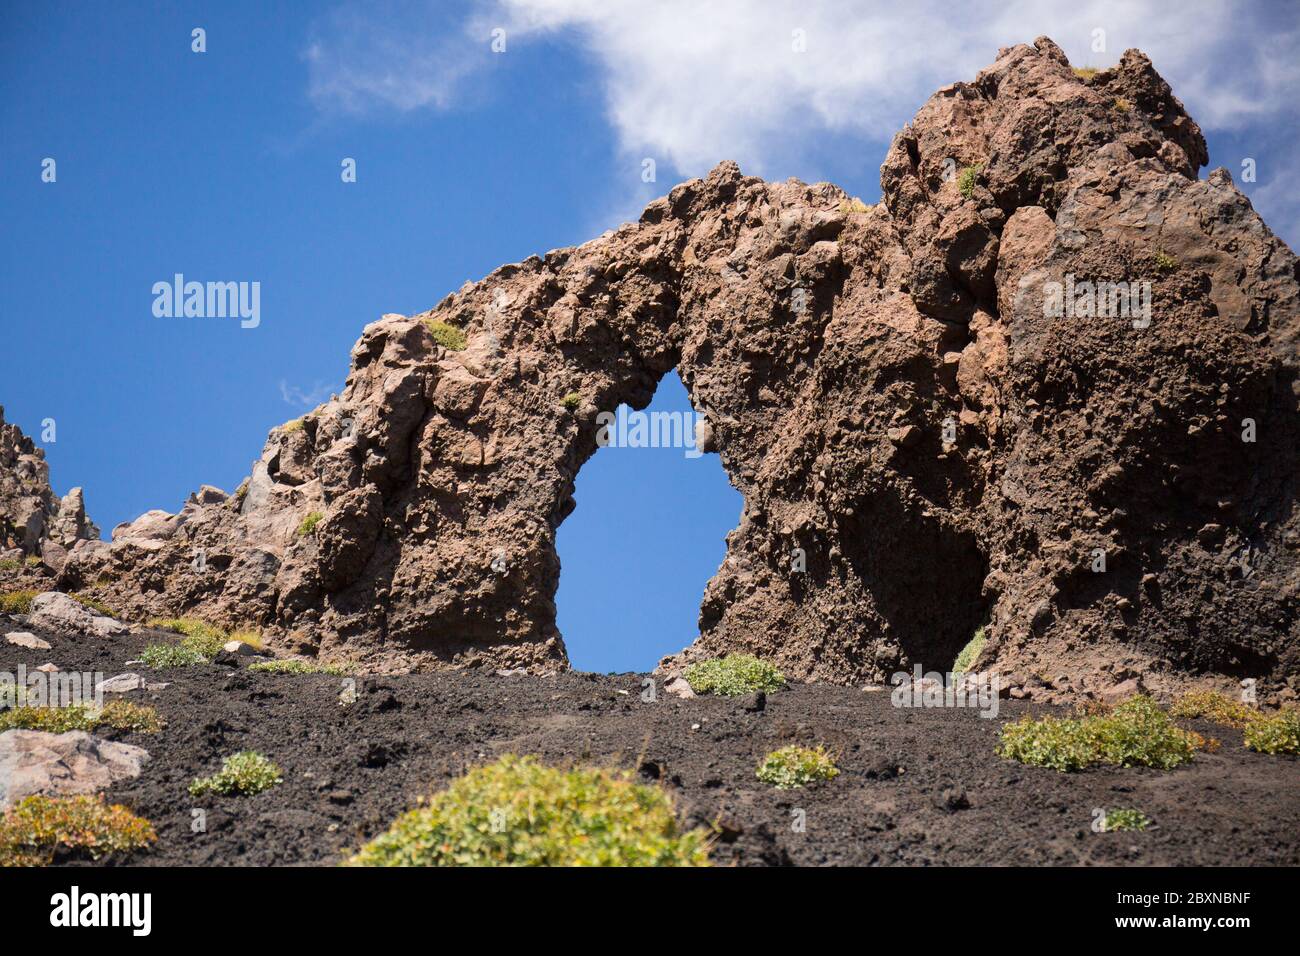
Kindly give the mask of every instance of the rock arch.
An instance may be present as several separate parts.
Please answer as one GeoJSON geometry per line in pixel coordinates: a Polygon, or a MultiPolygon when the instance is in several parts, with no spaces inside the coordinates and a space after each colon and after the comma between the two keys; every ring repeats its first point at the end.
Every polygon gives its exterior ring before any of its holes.
{"type": "Polygon", "coordinates": [[[387,315],[361,333],[344,393],[300,420],[273,430],[249,478],[233,496],[205,488],[177,515],[154,513],[116,531],[112,544],[82,542],[62,575],[139,614],[188,612],[263,626],[281,647],[392,668],[479,665],[548,669],[566,662],[555,622],[555,529],[571,509],[574,475],[595,449],[596,410],[646,406],[661,376],[677,368],[746,507],[701,608],[701,636],[685,657],[742,648],[777,660],[792,677],[850,682],[880,679],[911,662],[944,670],[976,625],[988,620],[990,641],[981,659],[1028,693],[1049,698],[1099,690],[1141,672],[1152,687],[1200,674],[1256,677],[1275,689],[1297,678],[1297,342],[1300,338],[1296,257],[1261,222],[1224,170],[1196,179],[1208,156],[1199,130],[1142,54],[1130,50],[1114,68],[1080,79],[1050,39],[1006,49],[976,80],[940,89],[896,138],[881,171],[884,202],[868,208],[831,184],[764,183],[727,162],[648,205],[640,220],[581,245],[503,267],[417,316],[387,315]],[[1151,324],[1044,314],[1043,287],[1071,276],[1153,283],[1151,324]],[[1110,557],[1106,577],[1091,574],[1087,558],[1099,547],[1110,557]],[[1247,446],[1236,433],[1248,417],[1265,437],[1247,446]],[[791,549],[803,548],[808,572],[790,573],[791,549]],[[309,534],[297,530],[309,512],[324,516],[309,534]],[[205,553],[205,573],[192,570],[194,551],[205,553]]]}

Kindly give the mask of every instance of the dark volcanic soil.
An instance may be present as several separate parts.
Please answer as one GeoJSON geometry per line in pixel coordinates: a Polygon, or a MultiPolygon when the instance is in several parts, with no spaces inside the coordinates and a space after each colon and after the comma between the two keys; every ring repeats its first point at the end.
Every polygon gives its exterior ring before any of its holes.
{"type": "MultiPolygon", "coordinates": [[[[719,864],[1300,864],[1300,766],[1294,758],[1263,756],[1244,750],[1239,732],[1194,722],[1196,729],[1221,739],[1223,748],[1175,771],[1097,770],[1068,774],[1010,763],[993,754],[999,725],[1039,706],[1002,700],[997,719],[981,719],[975,710],[907,710],[892,708],[888,692],[802,684],[768,696],[764,711],[747,711],[745,698],[680,700],[659,690],[657,703],[641,701],[642,675],[565,674],[548,678],[468,672],[357,679],[358,702],[341,707],[339,678],[258,674],[215,665],[152,674],[171,685],[157,693],[130,696],[154,704],[169,724],[160,735],[106,734],[148,748],[153,758],[140,778],[113,787],[109,795],[154,822],[160,838],[154,849],[131,858],[131,863],[207,865],[334,864],[403,811],[471,765],[505,752],[534,753],[550,761],[588,761],[632,767],[671,790],[688,822],[722,824],[713,856],[719,864]],[[216,771],[222,757],[246,747],[262,751],[284,769],[285,783],[255,797],[191,799],[185,789],[192,779],[216,771]],[[789,742],[825,743],[839,752],[839,778],[804,790],[778,791],[754,779],[755,766],[765,753],[789,742]],[[1148,832],[1099,834],[1090,830],[1094,808],[1140,808],[1157,823],[1148,832]],[[191,809],[207,809],[207,833],[191,833],[191,809]],[[806,810],[807,832],[792,830],[794,809],[806,810]]],[[[126,665],[151,638],[147,634],[102,641],[43,634],[54,650],[35,653],[0,643],[0,671],[53,661],[65,670],[152,673],[126,665]]],[[[0,632],[23,629],[0,621],[0,632]]]]}

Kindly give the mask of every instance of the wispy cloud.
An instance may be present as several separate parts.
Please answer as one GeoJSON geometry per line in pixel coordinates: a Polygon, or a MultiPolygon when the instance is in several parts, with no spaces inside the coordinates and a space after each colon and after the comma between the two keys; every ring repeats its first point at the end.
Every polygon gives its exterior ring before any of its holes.
{"type": "MultiPolygon", "coordinates": [[[[446,107],[473,84],[464,82],[486,58],[492,28],[504,28],[511,44],[574,37],[596,65],[609,121],[625,154],[656,158],[661,170],[696,176],[729,157],[754,174],[809,154],[826,133],[857,135],[876,143],[887,141],[935,88],[973,74],[992,60],[998,48],[1046,34],[1058,42],[1076,64],[1108,66],[1128,47],[1143,48],[1204,128],[1246,132],[1273,122],[1295,126],[1300,69],[1300,28],[1285,12],[1246,0],[1185,0],[1174,15],[1165,0],[1033,0],[956,4],[943,0],[885,4],[870,0],[728,0],[619,3],[608,0],[490,0],[449,24],[445,6],[404,5],[398,18],[363,13],[332,16],[316,30],[311,49],[313,96],[346,109],[446,107]]],[[[1271,202],[1262,189],[1257,202],[1271,202]]]]}
{"type": "Polygon", "coordinates": [[[297,406],[314,408],[335,392],[335,386],[330,383],[316,382],[309,390],[304,390],[283,380],[278,383],[282,398],[288,404],[297,406]]]}

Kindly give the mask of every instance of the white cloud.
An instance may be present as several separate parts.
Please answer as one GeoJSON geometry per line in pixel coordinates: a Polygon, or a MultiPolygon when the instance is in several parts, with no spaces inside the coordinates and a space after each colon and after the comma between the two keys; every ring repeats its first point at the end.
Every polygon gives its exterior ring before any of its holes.
{"type": "Polygon", "coordinates": [[[1300,25],[1251,0],[1185,0],[1172,9],[1166,0],[1009,0],[999,3],[952,3],[948,0],[883,3],[876,0],[656,0],[647,3],[604,0],[489,0],[458,24],[437,23],[436,7],[417,8],[412,22],[380,27],[349,18],[318,29],[312,49],[312,91],[317,98],[357,110],[378,102],[394,108],[445,107],[473,84],[461,82],[485,59],[491,28],[506,27],[511,45],[574,36],[599,70],[606,111],[620,147],[630,157],[654,156],[662,170],[697,176],[727,157],[757,175],[817,150],[817,137],[834,132],[885,143],[937,87],[972,76],[994,59],[998,48],[1049,34],[1078,65],[1109,66],[1129,46],[1143,49],[1205,129],[1240,130],[1275,121],[1293,125],[1300,77],[1300,25]],[[1095,29],[1105,30],[1105,50],[1093,52],[1095,29]],[[807,51],[795,52],[795,31],[803,31],[807,51]]]}
{"type": "Polygon", "coordinates": [[[297,406],[314,408],[330,396],[335,390],[334,386],[329,383],[316,382],[309,390],[305,390],[281,380],[278,384],[282,398],[286,403],[297,406]]]}

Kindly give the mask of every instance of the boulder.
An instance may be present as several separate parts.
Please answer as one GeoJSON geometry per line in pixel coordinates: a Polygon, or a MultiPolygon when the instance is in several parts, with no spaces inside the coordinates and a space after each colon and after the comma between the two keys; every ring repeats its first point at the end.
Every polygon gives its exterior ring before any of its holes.
{"type": "Polygon", "coordinates": [[[127,632],[129,627],[77,601],[67,594],[60,592],[45,592],[34,597],[29,617],[29,624],[72,635],[89,635],[97,637],[106,637],[127,632]]]}
{"type": "Polygon", "coordinates": [[[0,734],[0,811],[6,810],[25,797],[36,794],[59,796],[98,792],[122,780],[138,776],[149,757],[148,752],[140,747],[103,740],[82,731],[73,731],[61,734],[29,730],[11,730],[0,734]]]}

